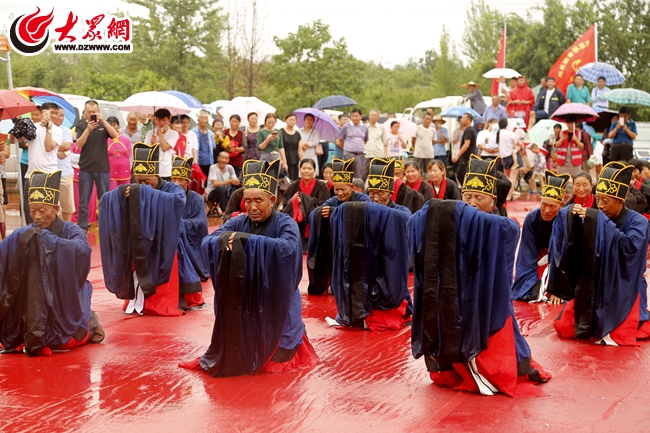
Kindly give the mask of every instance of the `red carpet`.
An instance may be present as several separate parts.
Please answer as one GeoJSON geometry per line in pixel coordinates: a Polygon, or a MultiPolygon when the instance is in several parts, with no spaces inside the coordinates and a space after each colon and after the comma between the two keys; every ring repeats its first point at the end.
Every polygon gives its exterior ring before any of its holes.
{"type": "MultiPolygon", "coordinates": [[[[98,247],[94,247],[91,280],[95,288],[93,305],[106,332],[106,341],[48,357],[27,358],[23,355],[0,355],[0,432],[180,432],[357,432],[366,431],[387,432],[468,431],[495,432],[647,432],[646,410],[650,402],[650,343],[641,343],[640,347],[599,347],[584,341],[560,341],[551,324],[560,308],[517,303],[516,314],[537,360],[554,378],[540,387],[549,397],[513,399],[502,395],[484,397],[437,387],[431,381],[422,360],[413,360],[410,349],[410,328],[380,332],[356,331],[342,332],[327,327],[323,317],[337,314],[333,296],[313,297],[306,295],[306,271],[303,275],[303,314],[310,340],[320,360],[314,368],[296,373],[269,374],[223,379],[179,368],[178,361],[189,361],[203,354],[209,343],[213,321],[211,284],[205,283],[205,297],[211,306],[176,318],[124,316],[121,302],[104,289],[98,247]]],[[[532,202],[511,202],[509,210],[521,223],[532,202]]]]}

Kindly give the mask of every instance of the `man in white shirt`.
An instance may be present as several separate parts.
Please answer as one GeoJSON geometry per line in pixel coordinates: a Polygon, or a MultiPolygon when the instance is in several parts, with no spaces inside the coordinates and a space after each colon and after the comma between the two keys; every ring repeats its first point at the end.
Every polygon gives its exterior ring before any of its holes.
{"type": "Polygon", "coordinates": [[[218,154],[218,162],[210,167],[205,194],[206,200],[208,204],[208,214],[213,217],[220,216],[225,212],[229,199],[235,188],[239,186],[239,180],[236,175],[234,169],[229,163],[230,158],[227,152],[223,151],[218,154]]]}
{"type": "Polygon", "coordinates": [[[61,129],[62,133],[62,143],[57,152],[58,160],[58,168],[62,171],[59,190],[59,206],[61,218],[65,221],[71,222],[73,213],[75,212],[74,191],[73,181],[74,177],[74,172],[71,164],[70,151],[65,149],[70,149],[72,142],[72,133],[70,129],[62,125],[64,118],[64,110],[60,107],[55,114],[55,110],[51,110],[51,115],[53,123],[61,129]]]}
{"type": "Polygon", "coordinates": [[[431,125],[433,117],[430,113],[425,113],[422,124],[418,126],[416,134],[412,139],[412,141],[414,148],[413,156],[415,161],[420,167],[422,173],[427,173],[429,163],[434,157],[434,151],[433,142],[435,131],[431,125]]]}
{"type": "MultiPolygon", "coordinates": [[[[42,121],[36,124],[36,137],[32,140],[28,142],[29,156],[29,163],[24,182],[24,191],[29,191],[29,181],[32,171],[36,170],[40,170],[48,173],[52,173],[58,169],[58,164],[57,151],[62,142],[62,131],[58,126],[54,125],[51,119],[51,111],[55,110],[58,112],[59,106],[54,103],[45,103],[42,107],[42,121]]],[[[28,194],[24,194],[24,212],[27,225],[33,222],[30,214],[28,200],[28,194]]]]}
{"type": "Polygon", "coordinates": [[[186,138],[187,143],[186,146],[184,158],[192,157],[197,164],[198,162],[198,138],[194,132],[190,130],[191,123],[190,119],[188,115],[181,115],[181,132],[186,138]]]}
{"type": "Polygon", "coordinates": [[[159,177],[166,181],[171,181],[172,162],[175,155],[174,147],[179,138],[178,133],[170,128],[171,113],[165,108],[154,111],[154,122],[155,128],[147,133],[145,140],[145,144],[152,144],[159,143],[160,147],[159,168],[159,177]]]}
{"type": "Polygon", "coordinates": [[[370,161],[374,158],[384,158],[384,148],[387,138],[387,132],[383,125],[378,123],[379,117],[379,110],[373,109],[369,111],[367,129],[368,127],[368,141],[365,146],[364,153],[366,159],[363,173],[361,178],[366,179],[369,169],[370,161]]]}

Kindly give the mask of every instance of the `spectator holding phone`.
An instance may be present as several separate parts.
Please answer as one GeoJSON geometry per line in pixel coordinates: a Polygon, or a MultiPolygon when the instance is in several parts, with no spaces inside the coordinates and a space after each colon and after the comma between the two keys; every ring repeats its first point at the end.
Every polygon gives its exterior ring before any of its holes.
{"type": "Polygon", "coordinates": [[[172,162],[176,153],[174,149],[179,139],[179,133],[170,128],[171,114],[168,109],[162,108],[155,111],[154,116],[154,123],[155,129],[147,133],[145,140],[145,144],[154,144],[159,143],[159,177],[166,181],[171,181],[172,162]]]}
{"type": "Polygon", "coordinates": [[[110,183],[110,167],[108,155],[107,141],[109,137],[116,138],[118,133],[101,115],[97,101],[90,100],[85,103],[84,116],[76,125],[76,146],[82,150],[79,161],[79,205],[78,224],[86,233],[89,227],[88,220],[88,207],[91,194],[93,190],[93,184],[97,189],[97,197],[99,201],[109,189],[110,183]]]}
{"type": "Polygon", "coordinates": [[[609,158],[610,161],[630,161],[634,156],[633,145],[637,135],[637,130],[635,122],[630,117],[630,112],[629,107],[623,106],[619,110],[619,118],[617,123],[613,123],[610,127],[609,138],[612,139],[612,143],[609,158]]]}
{"type": "Polygon", "coordinates": [[[279,130],[274,129],[277,119],[276,113],[268,113],[265,117],[264,126],[265,127],[259,130],[257,139],[259,147],[261,151],[260,160],[271,162],[281,158],[282,167],[286,170],[288,170],[285,153],[283,139],[279,130]]]}

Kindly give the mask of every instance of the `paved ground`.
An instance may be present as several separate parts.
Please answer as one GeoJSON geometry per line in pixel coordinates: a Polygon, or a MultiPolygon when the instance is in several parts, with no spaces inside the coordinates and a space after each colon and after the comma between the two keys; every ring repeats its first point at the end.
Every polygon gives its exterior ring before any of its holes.
{"type": "MultiPolygon", "coordinates": [[[[330,432],[343,431],[414,432],[440,431],[525,432],[649,432],[646,411],[650,401],[650,342],[637,347],[599,347],[587,342],[561,341],[550,326],[559,309],[541,305],[520,304],[516,307],[519,323],[530,344],[535,359],[555,376],[541,387],[549,397],[512,399],[504,396],[485,397],[438,388],[430,382],[422,360],[414,360],[410,354],[410,328],[395,332],[344,331],[328,328],[323,319],[336,313],[333,297],[308,297],[303,277],[303,314],[310,339],[321,361],[309,371],[287,374],[265,374],[217,380],[204,373],[179,369],[176,363],[202,355],[209,342],[214,317],[211,307],[176,318],[124,316],[120,302],[104,288],[98,246],[93,247],[93,267],[89,278],[95,287],[93,306],[106,330],[105,342],[50,357],[27,358],[23,355],[7,355],[0,357],[0,431],[7,432],[143,432],[210,431],[239,432],[330,432]]],[[[536,203],[519,201],[509,204],[510,214],[520,221],[536,203]]],[[[211,284],[204,284],[206,299],[213,299],[211,284]]],[[[90,232],[91,242],[96,245],[96,232],[90,232]]]]}

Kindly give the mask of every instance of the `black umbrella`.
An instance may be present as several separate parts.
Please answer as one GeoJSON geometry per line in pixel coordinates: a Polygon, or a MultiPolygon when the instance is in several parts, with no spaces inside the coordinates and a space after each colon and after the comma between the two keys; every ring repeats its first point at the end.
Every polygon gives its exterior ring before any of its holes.
{"type": "Polygon", "coordinates": [[[344,107],[355,105],[358,103],[346,95],[333,95],[320,99],[312,108],[321,109],[328,109],[344,107]]]}
{"type": "Polygon", "coordinates": [[[618,115],[618,111],[611,110],[605,109],[597,113],[600,117],[592,121],[587,122],[587,126],[588,125],[594,128],[597,133],[601,133],[605,131],[608,131],[611,125],[611,120],[613,116],[618,115]]]}

